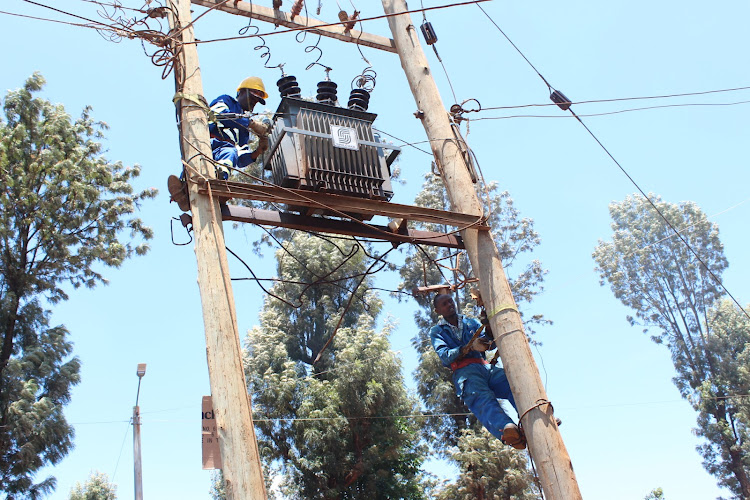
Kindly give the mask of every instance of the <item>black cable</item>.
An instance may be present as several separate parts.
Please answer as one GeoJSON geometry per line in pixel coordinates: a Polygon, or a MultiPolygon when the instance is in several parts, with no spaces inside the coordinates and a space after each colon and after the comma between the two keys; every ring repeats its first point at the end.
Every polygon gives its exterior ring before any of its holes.
{"type": "MultiPolygon", "coordinates": [[[[662,99],[677,97],[685,97],[711,94],[716,93],[733,92],[746,90],[750,90],[750,87],[736,87],[734,88],[722,89],[694,92],[659,95],[655,96],[641,96],[617,98],[590,100],[572,102],[571,104],[580,104],[603,103],[624,101],[637,100],[662,99]]],[[[484,107],[479,111],[507,109],[513,109],[531,107],[537,107],[558,106],[554,103],[541,103],[537,104],[531,104],[507,106],[488,107],[484,107]]]]}
{"type": "MultiPolygon", "coordinates": [[[[596,136],[573,110],[569,103],[566,109],[570,112],[621,170],[669,227],[679,238],[688,249],[701,264],[715,281],[722,288],[749,320],[750,314],[745,310],[717,276],[711,270],[687,241],[658,208],[650,198],[596,136]]],[[[510,39],[478,3],[477,6],[488,18],[527,62],[548,87],[551,90],[555,90],[544,77],[516,45],[510,39]]]]}
{"type": "Polygon", "coordinates": [[[749,320],[750,316],[721,281],[701,258],[693,248],[677,229],[672,224],[650,198],[616,159],[589,128],[571,108],[570,112],[594,139],[637,189],[668,226],[678,237],[683,242],[687,248],[711,276],[719,286],[721,286],[727,294],[749,320]]]}
{"type": "Polygon", "coordinates": [[[498,25],[477,2],[477,6],[500,32],[513,47],[524,59],[544,82],[550,89],[553,88],[531,62],[523,53],[513,42],[498,25]]]}
{"type": "MultiPolygon", "coordinates": [[[[581,117],[594,117],[620,114],[628,112],[640,111],[656,109],[681,107],[702,106],[732,106],[750,103],[750,100],[725,103],[686,103],[665,105],[649,106],[637,108],[629,108],[621,110],[597,113],[590,113],[577,115],[581,117]]],[[[571,118],[566,115],[507,115],[509,116],[489,117],[484,117],[474,118],[473,121],[492,120],[523,118],[571,118]]],[[[554,106],[556,104],[549,104],[554,106]]]]}

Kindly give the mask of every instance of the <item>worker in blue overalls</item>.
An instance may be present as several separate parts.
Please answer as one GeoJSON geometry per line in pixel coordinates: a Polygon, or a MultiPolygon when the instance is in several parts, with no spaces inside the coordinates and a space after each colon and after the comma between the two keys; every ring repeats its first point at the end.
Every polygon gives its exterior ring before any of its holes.
{"type": "MultiPolygon", "coordinates": [[[[229,179],[230,169],[245,167],[257,161],[268,148],[268,134],[272,126],[269,118],[251,117],[250,114],[258,103],[265,105],[267,95],[263,82],[259,77],[252,76],[243,80],[237,88],[236,98],[223,94],[211,102],[210,109],[214,118],[209,123],[212,153],[216,168],[216,178],[224,180],[229,179]]],[[[168,178],[168,188],[171,195],[171,200],[176,202],[181,210],[188,211],[190,207],[185,181],[173,175],[168,178]]]]}
{"type": "Polygon", "coordinates": [[[472,341],[474,334],[481,326],[480,322],[473,318],[466,317],[457,313],[453,298],[447,294],[439,294],[433,300],[435,312],[442,317],[437,324],[430,329],[431,344],[444,365],[451,368],[453,372],[453,381],[457,394],[485,427],[497,438],[516,449],[524,449],[526,445],[525,437],[520,429],[505,412],[497,399],[506,399],[517,410],[513,395],[503,368],[487,363],[484,352],[496,348],[493,339],[484,332],[472,341]]]}

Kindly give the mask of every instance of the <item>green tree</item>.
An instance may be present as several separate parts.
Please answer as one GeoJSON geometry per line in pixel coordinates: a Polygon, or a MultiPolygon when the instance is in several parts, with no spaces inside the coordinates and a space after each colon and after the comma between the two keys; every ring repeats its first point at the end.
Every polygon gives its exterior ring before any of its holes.
{"type": "Polygon", "coordinates": [[[384,265],[375,259],[375,267],[367,267],[368,258],[362,246],[354,242],[334,244],[330,241],[299,233],[284,241],[284,249],[277,252],[279,282],[273,287],[261,313],[260,324],[248,333],[247,376],[253,399],[260,450],[268,469],[275,463],[280,463],[285,480],[281,490],[291,498],[314,499],[424,499],[419,472],[423,458],[416,425],[409,417],[417,411],[416,402],[406,394],[399,363],[388,342],[389,325],[379,332],[374,329],[375,319],[382,307],[381,301],[370,291],[371,279],[367,274],[384,265]],[[325,347],[335,330],[334,340],[325,347]]]}
{"type": "Polygon", "coordinates": [[[106,473],[92,472],[87,481],[82,485],[79,481],[71,490],[69,500],[117,500],[116,489],[116,485],[110,483],[106,473]]]}
{"type": "Polygon", "coordinates": [[[726,293],[708,271],[718,278],[728,266],[716,224],[711,223],[696,204],[689,202],[669,204],[650,194],[659,209],[700,257],[702,263],[696,258],[643,197],[632,194],[623,201],[610,204],[613,238],[610,242],[600,241],[593,255],[603,283],[608,282],[616,298],[635,311],[635,316],[627,316],[631,325],[641,324],[646,332],[655,328],[652,340],[669,348],[677,375],[673,379],[682,396],[687,399],[698,413],[697,435],[705,438],[707,443],[698,447],[704,459],[704,467],[739,498],[750,498],[750,455],[748,451],[748,420],[743,417],[741,402],[734,396],[747,394],[747,387],[736,386],[742,378],[734,378],[747,372],[748,317],[733,306],[718,300],[726,293]]]}
{"type": "MultiPolygon", "coordinates": [[[[415,373],[418,393],[427,412],[452,416],[426,419],[424,430],[426,438],[438,454],[458,462],[462,474],[458,482],[446,491],[456,492],[477,491],[466,485],[479,485],[469,472],[469,455],[452,451],[463,443],[489,439],[474,416],[463,416],[469,411],[457,396],[452,382],[450,369],[445,368],[430,344],[429,330],[438,320],[432,305],[433,296],[415,295],[415,299],[419,307],[414,314],[417,332],[412,342],[419,355],[419,363],[415,373]]],[[[531,302],[541,290],[546,272],[539,261],[526,257],[539,243],[539,237],[535,230],[531,219],[521,217],[508,192],[500,192],[493,182],[484,192],[488,222],[491,227],[516,300],[519,304],[531,302]]],[[[404,291],[410,291],[417,287],[450,283],[460,285],[474,276],[465,254],[438,247],[409,248],[404,267],[400,270],[402,281],[399,288],[404,291]]],[[[416,198],[415,205],[450,211],[449,201],[440,177],[427,173],[423,188],[416,198]]],[[[513,470],[526,481],[527,493],[532,489],[524,458],[513,451],[497,455],[502,461],[496,469],[483,470],[488,473],[495,471],[497,475],[486,478],[487,484],[499,485],[504,479],[504,470],[513,470]],[[517,455],[518,459],[509,459],[517,455]]],[[[477,316],[469,296],[470,283],[455,294],[457,305],[462,313],[477,316]]],[[[525,319],[526,332],[532,333],[535,325],[549,322],[537,313],[525,319]]],[[[416,224],[421,229],[443,232],[452,231],[450,227],[433,224],[416,224]]]]}
{"type": "Polygon", "coordinates": [[[34,485],[33,478],[39,467],[59,462],[69,451],[73,434],[62,413],[62,407],[70,400],[70,387],[79,382],[79,360],[69,357],[72,351],[64,326],[49,328],[49,313],[41,305],[41,299],[54,303],[69,298],[63,287],[93,287],[106,281],[96,268],[99,264],[116,267],[134,253],[143,254],[149,249],[144,243],[134,247],[129,241],[134,237],[149,239],[153,233],[137,218],[131,217],[141,200],[155,196],[154,190],[134,194],[130,181],[139,175],[139,168],[109,162],[101,155],[102,147],[96,140],[102,137],[103,124],[92,121],[88,108],[73,122],[62,106],[34,96],[45,84],[43,77],[35,72],[22,88],[8,93],[3,104],[5,119],[0,120],[0,311],[0,488],[11,500],[19,495],[36,498],[55,489],[55,480],[52,476],[34,485]],[[129,238],[121,238],[124,231],[129,231],[129,238]]]}
{"type": "Polygon", "coordinates": [[[493,500],[497,499],[532,500],[540,497],[539,490],[533,483],[523,455],[494,438],[485,430],[463,429],[458,441],[458,446],[450,451],[450,458],[459,465],[460,475],[454,483],[447,485],[435,495],[437,500],[493,500]]]}

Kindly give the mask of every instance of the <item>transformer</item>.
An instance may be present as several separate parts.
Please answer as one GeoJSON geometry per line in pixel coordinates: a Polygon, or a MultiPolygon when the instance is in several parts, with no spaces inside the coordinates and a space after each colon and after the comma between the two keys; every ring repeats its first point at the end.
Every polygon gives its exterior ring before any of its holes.
{"type": "Polygon", "coordinates": [[[377,115],[357,109],[347,109],[324,103],[308,101],[292,97],[283,97],[274,117],[274,127],[269,136],[270,151],[265,163],[265,169],[271,171],[272,182],[277,186],[389,201],[393,195],[390,166],[400,152],[400,148],[381,142],[379,136],[373,132],[372,125],[377,115]]]}

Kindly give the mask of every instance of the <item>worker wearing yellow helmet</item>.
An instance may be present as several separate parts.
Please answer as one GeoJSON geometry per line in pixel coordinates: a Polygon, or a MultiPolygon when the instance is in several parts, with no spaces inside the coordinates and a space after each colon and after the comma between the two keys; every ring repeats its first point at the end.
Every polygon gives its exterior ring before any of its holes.
{"type": "MultiPolygon", "coordinates": [[[[268,137],[272,124],[268,118],[250,115],[257,103],[265,105],[267,96],[263,81],[259,77],[251,76],[246,78],[238,85],[236,98],[226,95],[222,95],[211,101],[210,108],[215,118],[209,124],[212,151],[216,167],[216,176],[220,179],[229,179],[230,169],[243,168],[257,161],[268,148],[268,137]]],[[[169,176],[168,185],[172,201],[176,202],[181,210],[186,211],[190,210],[187,190],[184,182],[175,176],[169,176]]]]}

